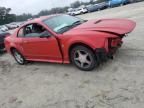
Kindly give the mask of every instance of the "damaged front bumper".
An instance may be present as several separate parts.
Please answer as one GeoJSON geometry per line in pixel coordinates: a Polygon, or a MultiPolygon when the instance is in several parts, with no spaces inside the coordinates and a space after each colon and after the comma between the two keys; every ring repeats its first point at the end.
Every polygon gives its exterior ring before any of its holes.
{"type": "Polygon", "coordinates": [[[117,49],[121,47],[123,43],[121,39],[117,39],[113,40],[112,39],[108,40],[108,50],[107,52],[105,48],[99,48],[95,49],[95,53],[97,57],[97,60],[100,62],[104,62],[108,60],[109,59],[113,59],[113,56],[117,50],[117,49]]]}

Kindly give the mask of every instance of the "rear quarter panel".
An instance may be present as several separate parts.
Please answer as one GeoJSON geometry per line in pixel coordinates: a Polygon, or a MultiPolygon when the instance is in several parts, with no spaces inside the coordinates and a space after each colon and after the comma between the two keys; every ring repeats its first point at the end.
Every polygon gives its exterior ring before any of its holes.
{"type": "Polygon", "coordinates": [[[22,52],[22,48],[21,48],[19,43],[21,43],[21,39],[20,38],[16,38],[17,36],[17,31],[19,30],[16,30],[15,33],[10,36],[9,35],[6,39],[5,37],[5,46],[8,53],[11,53],[10,49],[12,48],[16,48],[19,52],[22,52]]]}

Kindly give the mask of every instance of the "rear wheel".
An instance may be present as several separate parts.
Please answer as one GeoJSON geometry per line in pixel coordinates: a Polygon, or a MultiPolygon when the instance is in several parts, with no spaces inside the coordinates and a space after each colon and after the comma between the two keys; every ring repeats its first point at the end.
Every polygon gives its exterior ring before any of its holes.
{"type": "Polygon", "coordinates": [[[98,63],[95,55],[92,50],[84,46],[77,46],[75,47],[71,50],[70,55],[71,61],[75,66],[84,71],[88,71],[93,70],[98,63]]]}
{"type": "Polygon", "coordinates": [[[12,53],[15,59],[18,64],[22,65],[26,64],[27,61],[25,59],[22,55],[23,54],[19,54],[21,53],[15,49],[14,50],[13,48],[12,53]]]}

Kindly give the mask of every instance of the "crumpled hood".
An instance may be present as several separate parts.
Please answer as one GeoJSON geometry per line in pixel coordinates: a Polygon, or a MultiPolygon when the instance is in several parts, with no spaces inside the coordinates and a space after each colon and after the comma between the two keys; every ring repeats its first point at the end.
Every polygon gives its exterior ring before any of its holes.
{"type": "Polygon", "coordinates": [[[82,32],[90,31],[94,31],[103,32],[112,33],[120,35],[123,35],[129,33],[135,28],[136,24],[135,22],[130,20],[124,19],[103,19],[99,20],[90,20],[70,30],[71,34],[72,32],[74,33],[84,31],[82,32]]]}

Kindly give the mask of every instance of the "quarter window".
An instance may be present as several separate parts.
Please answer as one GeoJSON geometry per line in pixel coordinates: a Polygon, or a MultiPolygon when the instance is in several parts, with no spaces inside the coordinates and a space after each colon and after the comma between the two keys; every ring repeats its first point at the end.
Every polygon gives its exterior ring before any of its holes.
{"type": "Polygon", "coordinates": [[[18,33],[18,37],[23,37],[24,35],[24,30],[25,29],[21,28],[18,33]]]}

